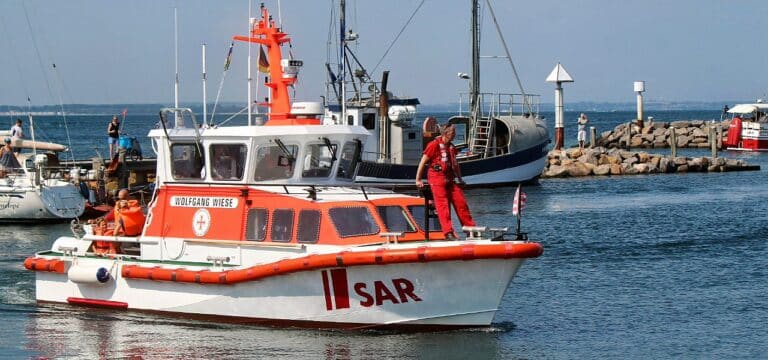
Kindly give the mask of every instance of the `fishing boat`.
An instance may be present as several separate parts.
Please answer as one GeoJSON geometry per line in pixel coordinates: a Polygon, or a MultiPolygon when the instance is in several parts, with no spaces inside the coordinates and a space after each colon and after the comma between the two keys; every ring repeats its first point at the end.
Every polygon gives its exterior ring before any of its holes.
{"type": "Polygon", "coordinates": [[[138,236],[104,236],[88,226],[73,226],[73,235],[58,238],[50,248],[24,260],[25,268],[35,271],[36,301],[184,315],[213,320],[317,328],[404,328],[417,329],[479,327],[491,324],[505,291],[525,259],[541,256],[543,246],[525,239],[507,240],[505,228],[469,227],[467,239],[446,242],[423,199],[354,183],[353,176],[369,132],[361,126],[322,126],[320,116],[292,107],[288,89],[296,80],[300,61],[283,59],[280,45],[290,41],[262,6],[259,18],[253,21],[250,36],[235,36],[236,40],[258,43],[266,48],[271,64],[283,64],[270,67],[272,93],[266,125],[200,127],[190,109],[164,109],[160,128],[148,132],[157,154],[157,187],[138,236]],[[109,242],[114,251],[100,252],[97,242],[109,242]]]}
{"type": "MultiPolygon", "coordinates": [[[[481,92],[480,87],[480,42],[478,0],[472,2],[472,74],[458,74],[461,78],[470,80],[470,93],[460,95],[460,109],[458,114],[447,121],[457,128],[456,146],[464,150],[457,158],[464,180],[468,186],[488,187],[536,181],[544,168],[550,141],[546,124],[539,114],[539,96],[525,93],[517,94],[481,92]]],[[[359,183],[388,183],[413,184],[423,149],[438,133],[434,119],[429,117],[422,124],[414,123],[418,98],[394,98],[387,89],[388,72],[384,71],[381,82],[374,82],[347,44],[356,40],[358,35],[345,29],[345,1],[341,0],[339,15],[340,44],[338,71],[331,71],[332,66],[327,66],[329,77],[327,100],[323,120],[325,124],[346,124],[366,127],[372,137],[363,150],[362,160],[355,179],[359,183]],[[353,64],[346,63],[348,58],[354,60],[353,64]]],[[[507,50],[507,59],[511,59],[507,50]]]]}
{"type": "Polygon", "coordinates": [[[11,146],[20,152],[14,156],[16,160],[14,166],[6,166],[4,170],[0,170],[0,222],[50,222],[71,220],[82,215],[85,208],[85,198],[80,194],[80,189],[74,182],[79,174],[73,176],[79,169],[70,170],[59,165],[57,153],[67,150],[64,145],[47,142],[11,138],[11,146]],[[21,150],[34,150],[28,152],[21,150]]]}
{"type": "Polygon", "coordinates": [[[728,136],[723,138],[723,147],[728,150],[749,151],[768,151],[768,104],[759,101],[751,104],[738,104],[726,112],[731,115],[731,121],[728,130],[728,136]]]}

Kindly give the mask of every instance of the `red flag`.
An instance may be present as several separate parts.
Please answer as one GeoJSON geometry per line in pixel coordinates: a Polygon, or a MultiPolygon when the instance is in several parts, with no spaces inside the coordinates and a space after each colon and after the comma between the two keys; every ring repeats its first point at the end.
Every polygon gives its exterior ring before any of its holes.
{"type": "Polygon", "coordinates": [[[526,195],[525,193],[521,191],[521,186],[520,188],[519,184],[515,194],[513,202],[512,213],[514,215],[519,215],[525,207],[526,201],[526,195]]]}
{"type": "Polygon", "coordinates": [[[127,108],[125,109],[121,112],[122,116],[122,118],[125,118],[127,113],[127,108]]]}

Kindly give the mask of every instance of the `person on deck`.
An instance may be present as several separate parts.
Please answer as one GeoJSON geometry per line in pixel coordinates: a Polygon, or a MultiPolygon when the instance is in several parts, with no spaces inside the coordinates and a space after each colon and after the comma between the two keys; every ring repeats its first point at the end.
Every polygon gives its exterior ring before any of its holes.
{"type": "MultiPolygon", "coordinates": [[[[17,118],[15,124],[11,129],[11,136],[13,140],[22,139],[24,138],[24,134],[22,126],[22,120],[19,118],[17,118]]],[[[15,154],[19,154],[19,150],[18,148],[14,150],[15,154]]]]}
{"type": "Polygon", "coordinates": [[[11,141],[12,141],[10,137],[6,137],[4,140],[4,146],[0,150],[0,169],[4,174],[7,170],[22,168],[16,157],[14,150],[11,146],[11,141]]]}
{"type": "Polygon", "coordinates": [[[109,157],[111,161],[118,149],[119,132],[120,124],[118,117],[114,115],[111,121],[108,125],[107,131],[108,135],[109,153],[109,157]]]}
{"type": "Polygon", "coordinates": [[[22,121],[21,119],[17,119],[14,126],[11,129],[11,136],[16,139],[23,139],[24,135],[22,125],[22,121]]]}
{"type": "Polygon", "coordinates": [[[441,135],[436,138],[428,144],[419,163],[416,176],[416,184],[419,188],[424,187],[421,178],[425,166],[428,166],[427,178],[434,197],[434,203],[442,230],[447,240],[457,240],[458,236],[452,226],[450,205],[452,204],[455,209],[462,226],[476,226],[471,215],[461,187],[464,183],[461,177],[460,169],[456,161],[456,148],[451,142],[455,136],[456,129],[451,123],[441,127],[441,135]]]}

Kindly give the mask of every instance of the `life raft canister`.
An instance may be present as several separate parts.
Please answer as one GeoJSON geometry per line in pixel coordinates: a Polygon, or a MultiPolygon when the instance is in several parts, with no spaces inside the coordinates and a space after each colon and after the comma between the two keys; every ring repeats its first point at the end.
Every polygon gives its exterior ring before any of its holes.
{"type": "Polygon", "coordinates": [[[727,138],[724,141],[723,146],[727,148],[728,147],[737,147],[741,140],[742,124],[742,119],[739,117],[735,117],[731,122],[729,126],[727,138]]]}

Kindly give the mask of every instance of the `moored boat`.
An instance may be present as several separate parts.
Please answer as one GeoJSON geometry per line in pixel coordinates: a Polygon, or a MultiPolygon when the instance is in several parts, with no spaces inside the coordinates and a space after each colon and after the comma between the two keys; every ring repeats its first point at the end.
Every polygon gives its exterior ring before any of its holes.
{"type": "MultiPolygon", "coordinates": [[[[539,96],[525,93],[521,90],[521,94],[482,92],[480,86],[480,56],[479,5],[477,0],[473,0],[471,13],[472,27],[472,73],[458,75],[462,78],[470,81],[470,93],[460,95],[460,111],[447,121],[455,125],[457,130],[456,146],[466,149],[457,158],[465,183],[472,187],[491,187],[536,181],[544,169],[550,140],[544,119],[539,116],[539,96]]],[[[363,126],[371,133],[371,140],[366,143],[356,178],[357,183],[389,183],[413,185],[417,168],[425,144],[435,136],[437,130],[431,128],[430,117],[423,124],[414,122],[419,99],[395,97],[388,91],[388,72],[384,71],[381,82],[373,81],[369,73],[352,52],[348,44],[357,40],[357,33],[346,32],[344,14],[345,0],[340,2],[339,21],[340,47],[338,70],[333,73],[328,65],[330,82],[327,86],[326,104],[323,120],[327,124],[345,124],[363,126]],[[347,63],[348,59],[355,60],[352,64],[347,63]]]]}
{"type": "Polygon", "coordinates": [[[768,151],[768,104],[759,101],[752,104],[738,104],[726,112],[732,115],[731,121],[728,130],[728,136],[723,139],[723,147],[729,150],[754,151],[768,151]]]}
{"type": "Polygon", "coordinates": [[[296,79],[298,62],[283,63],[280,45],[289,41],[262,6],[260,19],[254,22],[251,35],[235,39],[263,44],[273,65],[268,86],[273,90],[268,121],[262,126],[201,127],[189,109],[163,109],[162,128],[148,133],[157,152],[157,186],[140,236],[98,236],[87,226],[55,241],[51,248],[25,260],[25,267],[36,272],[36,295],[37,301],[167,313],[262,324],[342,328],[394,327],[420,329],[489,326],[508,286],[525,259],[542,255],[540,243],[505,239],[506,228],[467,227],[467,240],[446,242],[436,222],[429,218],[424,199],[352,183],[368,131],[358,126],[321,126],[319,118],[292,113],[288,88],[296,79]],[[100,252],[97,242],[112,242],[111,252],[100,252]]]}
{"type": "Polygon", "coordinates": [[[82,215],[85,208],[85,198],[81,195],[79,187],[73,183],[69,176],[73,173],[70,169],[60,166],[56,152],[66,150],[65,146],[58,144],[46,142],[16,139],[12,139],[11,144],[15,150],[31,149],[51,151],[46,153],[28,152],[21,152],[16,155],[8,154],[7,159],[10,164],[5,164],[0,172],[0,222],[51,222],[71,220],[82,215]]]}

